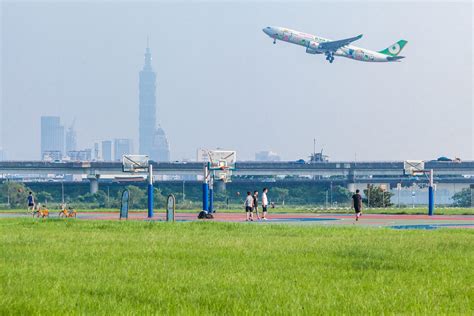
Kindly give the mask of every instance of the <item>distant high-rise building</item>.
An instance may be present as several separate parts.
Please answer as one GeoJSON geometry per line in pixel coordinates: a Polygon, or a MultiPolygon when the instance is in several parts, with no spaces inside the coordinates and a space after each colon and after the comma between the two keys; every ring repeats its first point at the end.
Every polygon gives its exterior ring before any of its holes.
{"type": "Polygon", "coordinates": [[[100,160],[101,158],[100,153],[99,144],[98,142],[94,142],[94,148],[93,157],[91,157],[95,160],[100,160]]]}
{"type": "Polygon", "coordinates": [[[114,156],[116,161],[121,161],[123,155],[128,154],[133,154],[133,144],[131,139],[115,139],[114,142],[114,156]]]}
{"type": "Polygon", "coordinates": [[[159,161],[169,161],[170,153],[169,144],[163,129],[160,127],[156,128],[157,121],[156,118],[156,74],[153,70],[151,64],[151,54],[148,44],[145,53],[145,63],[143,68],[139,74],[139,153],[143,155],[148,155],[152,160],[159,161]]]}
{"type": "Polygon", "coordinates": [[[0,161],[3,161],[7,159],[6,150],[0,147],[0,161]]]}
{"type": "Polygon", "coordinates": [[[102,141],[102,159],[105,161],[112,161],[112,141],[108,140],[104,141],[102,141]]]}
{"type": "Polygon", "coordinates": [[[46,161],[57,161],[62,160],[63,156],[63,152],[56,150],[47,151],[49,150],[46,151],[43,151],[42,155],[41,160],[46,161]]]}
{"type": "Polygon", "coordinates": [[[208,150],[202,148],[198,148],[197,151],[196,161],[199,162],[209,162],[208,150]]]}
{"type": "Polygon", "coordinates": [[[158,162],[169,162],[170,160],[170,150],[168,141],[166,135],[164,131],[161,127],[158,127],[154,136],[154,141],[151,159],[158,162]]]}
{"type": "Polygon", "coordinates": [[[77,136],[76,132],[74,128],[74,123],[67,129],[66,134],[66,152],[75,151],[77,150],[77,136]]]}
{"type": "MultiPolygon", "coordinates": [[[[64,127],[60,123],[60,118],[56,116],[41,116],[41,155],[42,159],[46,152],[52,153],[53,152],[59,153],[60,157],[58,158],[61,159],[64,154],[64,127]]],[[[56,153],[55,155],[56,159],[57,157],[56,153]]]]}
{"type": "Polygon", "coordinates": [[[88,148],[89,149],[71,151],[67,152],[67,154],[71,161],[91,161],[92,159],[92,149],[88,148]]]}
{"type": "Polygon", "coordinates": [[[276,161],[280,161],[280,157],[277,153],[270,151],[260,151],[255,154],[255,160],[258,161],[267,161],[271,162],[276,161]]]}
{"type": "Polygon", "coordinates": [[[145,55],[145,63],[143,68],[139,74],[139,153],[145,155],[152,156],[152,148],[154,143],[154,139],[156,124],[156,99],[155,95],[156,85],[156,75],[151,66],[151,56],[150,49],[147,44],[145,55]]]}

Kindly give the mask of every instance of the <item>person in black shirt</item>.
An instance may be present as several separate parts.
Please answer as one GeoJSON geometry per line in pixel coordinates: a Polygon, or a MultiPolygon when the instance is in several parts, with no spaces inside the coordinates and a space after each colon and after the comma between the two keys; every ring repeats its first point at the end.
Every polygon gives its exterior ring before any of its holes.
{"type": "Polygon", "coordinates": [[[260,217],[258,211],[258,191],[254,191],[253,198],[253,208],[256,213],[257,219],[260,220],[260,217]]]}
{"type": "Polygon", "coordinates": [[[362,198],[359,192],[360,192],[358,188],[355,193],[352,197],[352,201],[353,207],[355,211],[356,215],[356,221],[358,221],[360,216],[361,216],[362,206],[362,198]]]}

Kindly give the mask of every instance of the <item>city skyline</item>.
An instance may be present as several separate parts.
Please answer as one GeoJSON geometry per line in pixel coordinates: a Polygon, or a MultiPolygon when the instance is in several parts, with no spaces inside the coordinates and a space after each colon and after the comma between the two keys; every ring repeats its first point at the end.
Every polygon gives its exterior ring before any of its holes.
{"type": "Polygon", "coordinates": [[[464,34],[471,32],[469,3],[448,4],[372,3],[359,6],[349,3],[231,3],[225,4],[143,3],[138,6],[76,3],[70,4],[38,4],[3,2],[1,146],[11,159],[35,159],[39,150],[39,116],[56,115],[70,123],[77,116],[78,148],[90,147],[97,139],[131,138],[138,145],[137,72],[143,65],[143,47],[148,34],[155,57],[151,64],[157,72],[157,100],[160,123],[173,144],[172,160],[194,157],[196,148],[221,148],[238,150],[240,160],[251,160],[259,150],[277,151],[283,160],[305,159],[312,150],[312,139],[316,137],[318,145],[334,160],[380,160],[431,159],[444,156],[472,159],[472,46],[466,43],[464,34]],[[344,60],[337,60],[330,66],[298,49],[277,44],[278,50],[260,30],[267,25],[286,25],[295,29],[336,38],[365,33],[361,46],[381,49],[399,38],[408,39],[404,62],[391,65],[354,65],[344,60]],[[328,18],[337,13],[342,19],[358,13],[363,19],[335,26],[328,18]],[[446,38],[450,38],[451,51],[457,51],[456,58],[442,48],[446,38]],[[418,24],[420,14],[430,28],[429,32],[418,24]],[[252,116],[252,125],[241,123],[246,115],[252,116]],[[445,15],[456,16],[456,24],[445,20],[445,15]],[[323,12],[315,21],[308,12],[323,12]],[[89,16],[87,26],[78,16],[89,16]],[[384,29],[374,29],[373,25],[384,25],[384,29]],[[385,23],[402,19],[403,23],[385,23]],[[387,146],[372,146],[375,142],[387,146]],[[104,15],[109,22],[103,25],[104,15]],[[246,15],[245,23],[239,18],[246,15]]]}

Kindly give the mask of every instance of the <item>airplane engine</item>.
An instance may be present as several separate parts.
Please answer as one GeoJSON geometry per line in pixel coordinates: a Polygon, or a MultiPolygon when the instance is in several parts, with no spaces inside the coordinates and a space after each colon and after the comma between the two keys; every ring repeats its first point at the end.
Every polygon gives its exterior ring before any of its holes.
{"type": "Polygon", "coordinates": [[[306,53],[311,54],[322,54],[316,49],[319,47],[319,43],[312,41],[311,41],[306,49],[306,53]]]}
{"type": "Polygon", "coordinates": [[[306,53],[311,54],[321,54],[321,53],[314,49],[308,47],[307,49],[306,47],[306,53]]]}

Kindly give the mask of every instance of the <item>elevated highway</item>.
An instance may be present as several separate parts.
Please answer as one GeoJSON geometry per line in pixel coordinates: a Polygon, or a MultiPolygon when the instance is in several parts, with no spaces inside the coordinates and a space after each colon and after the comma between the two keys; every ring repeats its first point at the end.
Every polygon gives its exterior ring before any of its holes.
{"type": "MultiPolygon", "coordinates": [[[[403,176],[403,162],[350,162],[305,163],[289,162],[237,162],[237,169],[233,174],[243,176],[273,176],[277,175],[296,176],[321,176],[325,177],[338,176],[349,177],[372,176],[403,176]]],[[[0,174],[7,175],[62,175],[66,174],[95,176],[108,175],[123,176],[121,162],[55,162],[33,161],[2,161],[0,165],[0,174]]],[[[436,176],[474,176],[474,161],[454,162],[445,162],[431,161],[425,163],[425,169],[433,169],[436,176]]],[[[180,163],[159,163],[153,162],[154,175],[169,175],[173,176],[186,175],[201,175],[203,171],[203,163],[194,162],[180,163]]]]}
{"type": "MultiPolygon", "coordinates": [[[[398,182],[408,186],[413,182],[424,182],[423,177],[415,178],[403,175],[403,162],[341,162],[315,163],[311,164],[292,162],[237,162],[237,169],[233,174],[240,176],[261,176],[265,177],[282,176],[307,176],[316,179],[320,182],[328,181],[335,184],[346,185],[352,192],[355,188],[371,183],[384,183],[392,186],[398,182]]],[[[97,192],[100,178],[119,176],[124,176],[121,162],[54,162],[32,161],[2,161],[0,165],[0,178],[11,177],[28,177],[33,179],[47,176],[78,175],[89,178],[91,194],[97,192]]],[[[425,169],[434,169],[435,183],[450,183],[456,186],[465,186],[474,185],[474,161],[456,162],[444,162],[432,161],[425,163],[425,169]]],[[[202,175],[204,164],[196,162],[186,163],[153,163],[154,174],[160,176],[195,176],[202,175]]]]}

